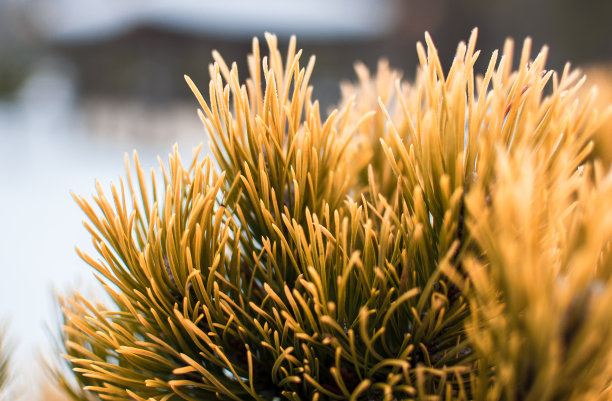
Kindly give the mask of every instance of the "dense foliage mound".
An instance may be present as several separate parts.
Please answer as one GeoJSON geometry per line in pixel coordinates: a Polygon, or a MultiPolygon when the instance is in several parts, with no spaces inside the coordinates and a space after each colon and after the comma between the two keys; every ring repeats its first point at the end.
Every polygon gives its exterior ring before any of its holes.
{"type": "Polygon", "coordinates": [[[494,52],[483,75],[474,75],[476,31],[467,44],[460,43],[450,70],[444,72],[431,38],[416,46],[421,63],[414,82],[406,82],[383,61],[373,78],[363,65],[357,65],[358,84],[342,86],[343,98],[338,108],[324,118],[308,84],[315,63],[312,57],[305,66],[293,38],[284,57],[278,50],[276,36],[266,35],[269,54],[263,58],[256,38],[248,62],[250,77],[241,82],[236,64],[228,65],[216,52],[210,70],[211,80],[205,96],[186,78],[201,106],[199,113],[209,135],[214,159],[198,157],[184,165],[175,149],[159,178],[145,173],[134,155],[135,168],[128,167],[127,179],[106,193],[99,186],[93,202],[76,197],[89,220],[86,224],[101,258],[80,254],[93,268],[113,302],[101,305],[78,294],[62,300],[64,321],[62,330],[67,360],[77,379],[59,379],[76,400],[444,400],[605,400],[612,377],[612,207],[612,177],[600,161],[589,159],[592,135],[602,120],[589,99],[577,101],[582,79],[568,67],[561,73],[545,70],[546,48],[531,61],[529,39],[524,43],[517,68],[512,69],[513,45],[509,40],[501,53],[494,52]]]}

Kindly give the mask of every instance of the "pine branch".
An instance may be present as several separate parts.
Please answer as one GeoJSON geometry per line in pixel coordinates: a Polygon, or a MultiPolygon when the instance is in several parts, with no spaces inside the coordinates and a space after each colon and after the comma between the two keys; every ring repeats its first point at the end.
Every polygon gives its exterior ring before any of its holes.
{"type": "Polygon", "coordinates": [[[588,103],[573,103],[582,82],[567,67],[561,75],[545,69],[546,48],[531,62],[529,39],[524,44],[518,69],[512,71],[512,41],[507,41],[501,59],[494,51],[484,76],[476,76],[473,68],[478,55],[475,30],[467,44],[459,44],[451,69],[445,74],[430,36],[416,46],[421,64],[414,83],[403,82],[383,61],[373,79],[362,65],[356,67],[360,85],[345,87],[340,109],[323,119],[308,83],[314,66],[314,57],[303,67],[293,37],[284,62],[273,35],[266,35],[269,56],[263,58],[256,38],[249,61],[250,77],[242,84],[236,64],[230,66],[215,52],[207,100],[187,76],[186,80],[201,105],[199,113],[211,139],[214,161],[197,156],[184,166],[175,148],[160,180],[152,173],[150,185],[134,154],[135,170],[127,166],[127,179],[107,195],[99,185],[93,202],[74,196],[90,221],[85,223],[101,259],[81,253],[113,301],[107,305],[95,304],[78,294],[62,301],[65,356],[77,379],[76,399],[143,400],[269,400],[277,397],[289,400],[474,400],[573,399],[603,392],[612,378],[609,351],[595,353],[596,336],[611,330],[606,305],[609,290],[611,221],[606,205],[611,181],[598,163],[586,165],[591,137],[600,120],[588,103]]]}
{"type": "Polygon", "coordinates": [[[6,343],[5,336],[4,332],[0,332],[0,397],[6,388],[7,384],[9,380],[9,354],[6,348],[6,343]]]}

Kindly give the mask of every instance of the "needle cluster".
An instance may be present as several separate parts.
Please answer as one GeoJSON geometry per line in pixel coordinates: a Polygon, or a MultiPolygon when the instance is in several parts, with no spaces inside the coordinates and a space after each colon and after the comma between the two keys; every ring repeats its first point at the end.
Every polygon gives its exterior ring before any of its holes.
{"type": "Polygon", "coordinates": [[[356,65],[358,83],[343,85],[339,107],[324,117],[309,85],[315,58],[303,63],[294,38],[283,57],[274,35],[265,35],[269,54],[262,56],[257,38],[248,59],[249,77],[242,81],[236,67],[214,52],[208,88],[203,93],[186,77],[201,107],[198,112],[210,139],[212,158],[196,156],[185,165],[175,149],[159,175],[145,173],[134,154],[134,167],[127,166],[127,177],[106,193],[100,185],[92,201],[75,197],[88,219],[87,226],[100,257],[80,254],[93,269],[112,302],[100,305],[78,294],[62,299],[64,352],[78,383],[59,377],[75,400],[385,400],[604,400],[612,378],[612,207],[612,178],[598,159],[588,159],[594,134],[603,118],[592,106],[592,99],[577,101],[582,77],[567,66],[561,73],[545,70],[546,48],[531,60],[529,39],[523,45],[518,66],[513,70],[513,42],[508,39],[502,52],[494,52],[483,75],[474,72],[478,55],[475,30],[467,43],[460,43],[450,69],[444,72],[431,37],[417,47],[420,65],[414,81],[406,81],[383,61],[373,77],[363,65],[356,65]]]}

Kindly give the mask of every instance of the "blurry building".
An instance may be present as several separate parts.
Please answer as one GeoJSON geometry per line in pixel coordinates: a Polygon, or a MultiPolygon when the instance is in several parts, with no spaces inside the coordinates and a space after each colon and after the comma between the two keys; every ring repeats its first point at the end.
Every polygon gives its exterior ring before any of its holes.
{"type": "Polygon", "coordinates": [[[79,96],[126,98],[152,103],[187,98],[189,94],[181,76],[188,73],[197,83],[204,84],[208,81],[207,67],[211,60],[210,52],[214,47],[229,61],[237,61],[243,76],[247,73],[245,60],[253,36],[262,37],[265,31],[276,33],[282,43],[292,34],[297,34],[299,47],[305,49],[305,56],[316,54],[318,63],[313,76],[315,95],[325,106],[338,100],[338,79],[353,79],[352,64],[358,59],[373,68],[380,57],[387,57],[394,68],[402,69],[409,76],[413,73],[417,60],[414,46],[426,29],[432,34],[444,65],[450,65],[458,41],[467,39],[472,28],[478,26],[480,30],[478,46],[486,60],[493,49],[502,47],[505,36],[513,36],[520,42],[528,35],[533,37],[535,49],[545,44],[551,47],[549,66],[559,70],[567,59],[579,64],[612,59],[612,29],[609,23],[612,7],[611,0],[519,0],[496,2],[481,0],[311,0],[307,1],[265,0],[129,0],[0,0],[0,97],[4,87],[13,89],[25,71],[16,61],[26,53],[34,56],[29,58],[53,56],[66,61],[79,96]],[[12,47],[11,55],[2,52],[12,47]],[[26,42],[15,40],[20,35],[26,42]]]}
{"type": "Polygon", "coordinates": [[[338,78],[352,77],[352,62],[378,53],[401,24],[401,2],[392,0],[340,0],[332,2],[324,0],[301,2],[277,0],[252,1],[244,0],[217,2],[196,0],[133,2],[114,0],[39,0],[31,15],[38,39],[48,52],[61,56],[73,65],[80,95],[136,98],[149,102],[164,102],[174,99],[184,99],[188,92],[182,76],[187,74],[203,85],[208,81],[208,66],[213,48],[219,50],[228,62],[237,61],[242,75],[246,74],[246,55],[250,52],[252,36],[263,38],[263,33],[267,31],[278,34],[280,42],[286,42],[291,34],[297,35],[299,48],[305,48],[305,57],[316,53],[317,63],[315,78],[319,83],[316,94],[326,105],[338,99],[338,78]]]}

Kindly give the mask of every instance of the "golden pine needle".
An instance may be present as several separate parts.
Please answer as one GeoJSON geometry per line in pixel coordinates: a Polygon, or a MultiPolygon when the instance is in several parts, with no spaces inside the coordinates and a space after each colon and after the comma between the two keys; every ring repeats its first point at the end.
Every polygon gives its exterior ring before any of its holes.
{"type": "Polygon", "coordinates": [[[185,77],[201,107],[198,113],[210,137],[212,154],[222,174],[207,157],[184,166],[175,148],[161,180],[149,184],[135,154],[135,169],[107,196],[99,185],[93,202],[74,196],[90,221],[86,226],[102,259],[80,254],[95,270],[114,304],[104,308],[77,294],[63,301],[65,357],[77,376],[78,392],[109,400],[247,400],[400,399],[489,400],[550,399],[569,400],[602,397],[612,380],[610,289],[612,222],[609,200],[612,195],[612,180],[599,161],[587,160],[600,118],[589,102],[576,101],[582,80],[567,67],[561,75],[545,69],[546,49],[530,60],[531,41],[525,40],[518,69],[512,71],[513,41],[507,41],[501,54],[494,52],[483,76],[475,74],[477,30],[466,43],[459,43],[452,66],[445,74],[429,33],[416,49],[421,63],[414,82],[407,83],[383,61],[373,77],[362,64],[356,66],[358,85],[345,84],[339,108],[323,119],[309,83],[315,58],[301,65],[302,54],[292,37],[284,61],[275,36],[266,33],[268,55],[263,57],[256,38],[248,62],[250,76],[242,83],[235,63],[229,64],[215,51],[210,69],[211,79],[205,98],[189,77],[185,77]]]}

